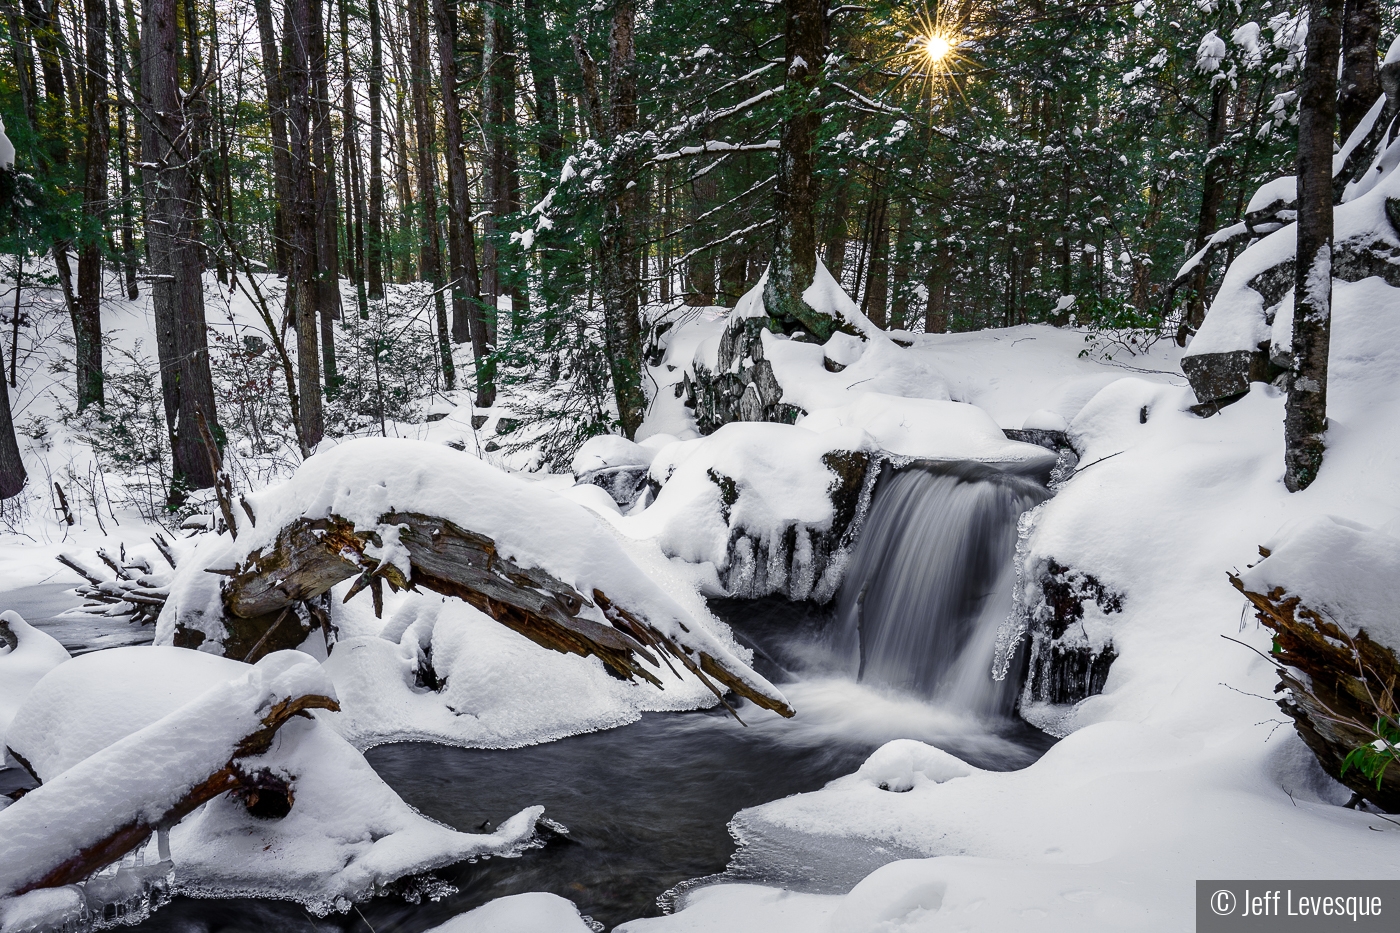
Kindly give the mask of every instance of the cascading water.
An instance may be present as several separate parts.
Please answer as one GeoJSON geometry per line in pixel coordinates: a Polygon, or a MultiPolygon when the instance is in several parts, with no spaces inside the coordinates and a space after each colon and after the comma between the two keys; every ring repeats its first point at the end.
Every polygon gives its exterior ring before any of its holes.
{"type": "Polygon", "coordinates": [[[1019,678],[991,678],[998,629],[1012,608],[1018,515],[1049,497],[1046,489],[1033,480],[976,463],[912,464],[885,477],[878,488],[841,589],[838,618],[841,645],[858,669],[860,680],[920,695],[949,709],[985,717],[1005,717],[1013,713],[1019,678]]]}

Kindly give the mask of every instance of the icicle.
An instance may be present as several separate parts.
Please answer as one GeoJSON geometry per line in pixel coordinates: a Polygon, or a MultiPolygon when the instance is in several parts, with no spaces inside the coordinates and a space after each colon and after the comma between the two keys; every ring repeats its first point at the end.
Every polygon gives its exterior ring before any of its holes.
{"type": "Polygon", "coordinates": [[[994,680],[1001,681],[1006,678],[1017,649],[1028,631],[1030,611],[1027,601],[1027,591],[1030,584],[1027,563],[1029,555],[1031,536],[1046,504],[1042,503],[1019,515],[1017,522],[1017,540],[1015,556],[1015,580],[1014,599],[1012,609],[998,631],[992,674],[994,680]]]}

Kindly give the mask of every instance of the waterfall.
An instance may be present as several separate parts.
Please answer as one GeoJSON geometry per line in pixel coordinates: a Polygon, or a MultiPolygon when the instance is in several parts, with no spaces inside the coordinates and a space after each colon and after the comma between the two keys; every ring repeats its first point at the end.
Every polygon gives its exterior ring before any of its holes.
{"type": "Polygon", "coordinates": [[[1017,519],[1022,512],[1047,498],[1049,493],[1035,481],[974,462],[936,464],[918,463],[886,475],[874,493],[871,508],[842,585],[838,609],[840,641],[863,681],[917,694],[951,709],[987,717],[1009,716],[1013,712],[1020,679],[1012,675],[999,682],[991,678],[998,629],[1012,608],[1017,519]]]}

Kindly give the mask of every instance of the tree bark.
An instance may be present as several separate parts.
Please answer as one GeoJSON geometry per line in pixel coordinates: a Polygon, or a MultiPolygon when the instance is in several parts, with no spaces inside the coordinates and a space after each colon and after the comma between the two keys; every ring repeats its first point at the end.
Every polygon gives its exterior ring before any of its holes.
{"type": "Polygon", "coordinates": [[[902,330],[909,326],[910,291],[911,285],[911,244],[913,212],[911,201],[903,201],[898,206],[898,218],[893,248],[893,257],[891,277],[890,328],[902,330]]]}
{"type": "Polygon", "coordinates": [[[636,201],[635,186],[628,186],[638,172],[633,134],[638,117],[634,43],[635,7],[632,0],[617,0],[610,39],[608,136],[612,152],[612,176],[600,240],[599,276],[604,307],[605,339],[620,423],[627,438],[633,438],[646,414],[646,399],[642,387],[643,365],[633,229],[636,201]]]}
{"type": "Polygon", "coordinates": [[[809,307],[801,296],[814,279],[817,256],[815,212],[817,202],[816,155],[816,134],[821,122],[821,110],[815,97],[820,85],[827,41],[826,0],[784,0],[786,35],[784,59],[786,117],[781,131],[774,201],[775,226],[772,257],[763,299],[768,315],[790,327],[798,324],[823,341],[830,336],[836,326],[833,319],[809,307]]]}
{"type": "MultiPolygon", "coordinates": [[[[1213,91],[1212,106],[1207,125],[1207,138],[1208,152],[1202,178],[1202,198],[1197,225],[1194,252],[1203,249],[1218,227],[1219,209],[1225,195],[1225,179],[1228,173],[1228,161],[1215,151],[1223,144],[1226,130],[1229,81],[1218,82],[1213,91]]],[[[1176,336],[1178,346],[1185,346],[1188,337],[1199,329],[1204,320],[1206,308],[1209,262],[1202,262],[1193,277],[1190,299],[1176,336]]]]}
{"type": "MultiPolygon", "coordinates": [[[[0,351],[0,499],[10,499],[22,490],[27,480],[27,476],[19,449],[10,405],[8,381],[2,376],[4,370],[3,353],[0,351]]],[[[17,279],[16,288],[20,285],[17,279]]]]}
{"type": "Polygon", "coordinates": [[[509,6],[500,0],[486,0],[482,3],[484,38],[483,48],[481,120],[484,139],[482,245],[480,285],[486,328],[488,346],[494,350],[497,341],[499,298],[507,293],[506,282],[510,273],[503,269],[504,258],[498,219],[508,213],[508,126],[511,116],[507,111],[507,101],[513,74],[506,20],[509,6]]]}
{"type": "Polygon", "coordinates": [[[121,17],[115,0],[109,0],[109,28],[113,51],[113,76],[118,104],[118,144],[121,198],[121,229],[123,265],[128,299],[134,301],[139,298],[138,271],[135,243],[133,205],[134,195],[131,184],[130,148],[131,144],[129,121],[131,103],[127,94],[127,88],[136,86],[128,71],[127,60],[120,28],[121,17]]]}
{"type": "Polygon", "coordinates": [[[423,280],[432,285],[440,363],[447,389],[455,389],[455,373],[446,304],[441,288],[443,280],[438,220],[438,188],[435,119],[429,98],[432,68],[428,46],[426,0],[409,0],[409,28],[411,67],[410,71],[416,136],[418,178],[422,205],[420,255],[420,270],[423,280]]]}
{"type": "Polygon", "coordinates": [[[541,0],[524,0],[523,5],[526,44],[530,71],[535,92],[535,111],[537,155],[542,182],[541,196],[558,182],[563,143],[559,120],[559,98],[548,34],[541,0]]]}
{"type": "Polygon", "coordinates": [[[1340,139],[1345,141],[1382,93],[1379,77],[1378,48],[1381,26],[1379,0],[1344,0],[1344,20],[1342,28],[1342,72],[1339,92],[1338,111],[1340,139]]]}
{"type": "Polygon", "coordinates": [[[212,487],[215,479],[198,431],[196,413],[202,410],[219,437],[208,352],[200,259],[193,224],[189,139],[179,84],[178,0],[142,0],[142,98],[139,106],[142,128],[143,183],[146,190],[146,238],[153,280],[152,294],[165,414],[171,437],[173,468],[171,504],[182,503],[186,490],[212,487]]]}
{"type": "Polygon", "coordinates": [[[366,253],[366,272],[369,298],[383,301],[384,294],[383,218],[384,210],[383,145],[383,75],[382,30],[379,0],[367,0],[370,35],[370,68],[368,78],[368,88],[370,119],[370,149],[368,175],[368,223],[366,253]]]}
{"type": "Polygon", "coordinates": [[[456,57],[457,51],[457,21],[455,0],[433,0],[444,111],[448,181],[450,241],[449,259],[452,284],[452,339],[456,344],[471,340],[475,360],[478,407],[490,407],[494,402],[495,393],[486,320],[481,303],[481,284],[476,252],[475,229],[467,168],[456,57]]]}
{"type": "Polygon", "coordinates": [[[275,197],[273,231],[274,263],[278,276],[287,276],[289,272],[288,244],[290,239],[289,216],[291,209],[291,170],[287,126],[286,88],[281,72],[281,66],[277,43],[277,34],[273,19],[270,0],[253,0],[261,47],[261,62],[268,104],[272,141],[272,160],[275,197]]]}
{"type": "Polygon", "coordinates": [[[77,296],[74,307],[75,369],[77,380],[77,410],[81,411],[90,405],[104,403],[101,318],[102,254],[108,207],[107,187],[110,113],[108,103],[107,0],[84,0],[86,64],[86,137],[81,229],[78,240],[77,296]]]}
{"type": "Polygon", "coordinates": [[[292,296],[293,317],[297,334],[298,393],[301,417],[301,440],[304,448],[313,451],[325,433],[320,379],[316,263],[316,208],[314,184],[310,58],[312,48],[313,10],[313,0],[288,0],[284,8],[282,71],[288,119],[289,168],[288,237],[288,291],[292,296]]]}
{"type": "Polygon", "coordinates": [[[1325,451],[1327,373],[1330,338],[1332,277],[1333,211],[1331,171],[1336,110],[1337,74],[1342,0],[1310,0],[1306,58],[1300,93],[1298,164],[1297,250],[1292,348],[1293,360],[1288,380],[1285,426],[1285,486],[1291,491],[1303,490],[1316,479],[1325,451]]]}
{"type": "Polygon", "coordinates": [[[339,283],[338,235],[340,217],[331,131],[328,71],[328,50],[325,12],[329,11],[329,3],[314,0],[312,7],[310,59],[314,172],[313,180],[316,226],[316,292],[325,393],[328,398],[334,396],[339,382],[335,355],[334,322],[341,316],[341,297],[339,283]]]}
{"type": "Polygon", "coordinates": [[[869,269],[862,298],[862,311],[878,328],[885,329],[888,324],[887,314],[889,271],[889,235],[887,219],[889,198],[881,195],[873,208],[869,252],[869,269]]]}

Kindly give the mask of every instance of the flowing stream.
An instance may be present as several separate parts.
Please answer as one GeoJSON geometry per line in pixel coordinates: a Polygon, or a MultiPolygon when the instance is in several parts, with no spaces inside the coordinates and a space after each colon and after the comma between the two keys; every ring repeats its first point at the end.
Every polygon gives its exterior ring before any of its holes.
{"type": "MultiPolygon", "coordinates": [[[[384,896],[340,916],[314,918],[292,903],[258,899],[218,900],[176,899],[134,929],[191,933],[234,931],[422,931],[499,896],[543,889],[569,898],[604,927],[659,912],[658,897],[690,880],[715,875],[825,891],[847,890],[867,872],[905,853],[837,846],[825,852],[758,840],[736,856],[727,825],[739,810],[812,789],[853,771],[880,744],[899,737],[929,741],[981,768],[1004,770],[1028,766],[1054,742],[1012,714],[1018,677],[997,684],[990,677],[995,631],[1009,608],[1016,516],[1047,494],[1031,482],[973,465],[913,466],[883,477],[842,592],[829,608],[778,600],[716,600],[711,606],[753,650],[758,669],[781,686],[800,714],[791,722],[749,708],[746,728],[721,712],[646,715],[632,725],[522,749],[495,751],[410,743],[374,747],[365,757],[403,798],[428,816],[468,832],[496,822],[537,803],[569,831],[514,859],[491,859],[434,873],[457,893],[416,904],[384,896]]],[[[76,602],[65,587],[30,588],[0,598],[77,650],[130,643],[142,633],[124,621],[65,618],[57,614],[76,602]]],[[[15,775],[0,771],[0,786],[15,775]]]]}

